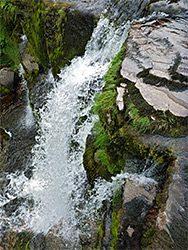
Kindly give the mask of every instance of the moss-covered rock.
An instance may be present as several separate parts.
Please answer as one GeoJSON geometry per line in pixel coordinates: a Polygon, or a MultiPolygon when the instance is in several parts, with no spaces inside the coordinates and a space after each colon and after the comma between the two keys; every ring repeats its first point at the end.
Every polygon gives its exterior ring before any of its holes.
{"type": "MultiPolygon", "coordinates": [[[[3,49],[1,52],[1,63],[9,64],[13,67],[19,64],[20,60],[18,50],[18,42],[20,42],[20,35],[25,34],[28,40],[28,53],[32,56],[34,56],[37,63],[39,64],[40,68],[39,72],[46,70],[51,66],[55,78],[63,66],[68,63],[74,56],[84,54],[86,43],[90,39],[95,23],[95,18],[93,14],[74,9],[72,4],[68,3],[57,2],[42,0],[34,0],[28,1],[20,0],[16,1],[12,0],[3,0],[0,11],[1,27],[2,32],[0,40],[0,44],[3,49]]],[[[27,72],[30,76],[31,73],[27,72]]],[[[32,78],[34,77],[32,72],[32,78]]]]}
{"type": "Polygon", "coordinates": [[[98,151],[96,146],[95,143],[95,138],[92,134],[90,137],[89,135],[86,141],[86,149],[83,158],[83,163],[86,170],[87,177],[90,184],[93,186],[95,180],[99,177],[109,180],[111,175],[107,168],[107,167],[104,166],[103,163],[100,158],[101,152],[98,151]]]}
{"type": "Polygon", "coordinates": [[[70,8],[72,4],[41,0],[39,1],[34,0],[28,1],[20,0],[14,3],[20,10],[21,18],[20,22],[24,33],[29,41],[28,46],[28,51],[43,68],[43,70],[52,67],[52,72],[55,78],[62,67],[70,61],[74,56],[83,54],[87,42],[91,36],[94,25],[94,16],[87,13],[83,13],[72,8],[70,8]]]}
{"type": "MultiPolygon", "coordinates": [[[[185,64],[186,59],[182,54],[181,58],[170,61],[169,73],[162,77],[156,75],[160,72],[151,69],[149,59],[140,54],[146,51],[142,49],[138,50],[139,46],[134,40],[134,35],[136,38],[139,32],[133,31],[129,37],[128,45],[124,44],[119,54],[115,57],[109,70],[104,78],[105,84],[101,94],[96,95],[94,109],[97,113],[99,117],[99,123],[89,147],[92,148],[92,143],[96,153],[89,155],[88,159],[92,162],[94,158],[113,176],[122,171],[126,171],[126,163],[129,159],[134,165],[134,158],[141,164],[137,164],[133,172],[138,174],[143,173],[146,178],[152,178],[158,185],[156,190],[157,194],[155,199],[155,191],[153,194],[152,202],[148,205],[145,195],[141,195],[122,205],[121,196],[117,199],[121,204],[116,211],[112,205],[111,213],[112,225],[111,224],[112,249],[138,249],[142,244],[143,249],[160,249],[162,241],[164,245],[164,249],[173,249],[174,246],[184,246],[185,241],[184,232],[185,224],[183,220],[176,220],[176,215],[179,207],[172,206],[172,200],[176,199],[169,188],[169,183],[172,175],[171,164],[174,159],[174,155],[187,154],[178,150],[175,154],[169,143],[167,144],[163,143],[158,147],[149,140],[145,140],[146,136],[153,139],[153,135],[161,135],[171,137],[182,137],[186,136],[187,132],[188,117],[184,113],[174,114],[173,110],[158,110],[154,107],[143,97],[135,79],[141,79],[145,84],[149,84],[155,86],[160,84],[161,88],[168,87],[166,93],[175,101],[171,94],[175,94],[173,91],[187,91],[187,80],[186,71],[181,65],[185,64]],[[170,217],[168,222],[165,218],[166,231],[156,226],[158,215],[164,211],[167,203],[171,210],[166,212],[170,217]],[[177,238],[179,233],[175,233],[174,224],[178,225],[177,221],[181,221],[181,225],[178,226],[178,232],[183,231],[181,237],[182,241],[181,245],[177,238]],[[120,87],[122,91],[121,102],[123,97],[123,105],[118,106],[119,98],[118,96],[120,87]],[[121,69],[122,61],[125,56],[124,66],[123,70],[121,69]],[[176,240],[175,244],[170,240],[171,235],[176,240]],[[182,71],[181,75],[177,73],[178,69],[182,71]],[[141,62],[146,60],[143,68],[141,62]],[[136,55],[140,60],[133,59],[136,55]],[[135,72],[129,72],[129,68],[135,72]],[[173,223],[169,223],[171,217],[173,223]],[[143,212],[142,217],[139,211],[143,212]],[[167,196],[171,194],[171,199],[167,196]],[[166,230],[171,227],[171,231],[166,230]],[[130,51],[130,46],[133,51],[130,51]]],[[[165,39],[157,39],[156,37],[155,42],[160,43],[169,50],[173,58],[174,52],[174,46],[170,46],[170,42],[165,39]]],[[[175,188],[181,194],[178,202],[184,206],[183,199],[183,193],[184,185],[181,181],[181,185],[175,188]]],[[[180,101],[183,110],[187,107],[185,103],[180,101]]],[[[166,27],[163,21],[159,21],[159,25],[166,27]]],[[[105,226],[101,227],[103,230],[103,238],[105,234],[105,226]]],[[[96,163],[96,168],[92,171],[98,171],[98,167],[96,163]]],[[[157,23],[151,23],[152,28],[157,23]]],[[[181,211],[183,218],[185,212],[181,211]]],[[[172,25],[177,26],[176,21],[172,25]]],[[[181,33],[183,38],[185,33],[181,33]]],[[[88,146],[86,143],[86,153],[88,146]]],[[[100,245],[104,243],[102,239],[100,245]]]]}
{"type": "Polygon", "coordinates": [[[18,9],[11,0],[2,0],[0,4],[0,31],[1,29],[0,36],[0,65],[3,65],[9,67],[14,70],[17,70],[20,61],[18,49],[19,47],[18,42],[19,38],[18,34],[19,28],[17,23],[18,21],[17,13],[18,9]]]}

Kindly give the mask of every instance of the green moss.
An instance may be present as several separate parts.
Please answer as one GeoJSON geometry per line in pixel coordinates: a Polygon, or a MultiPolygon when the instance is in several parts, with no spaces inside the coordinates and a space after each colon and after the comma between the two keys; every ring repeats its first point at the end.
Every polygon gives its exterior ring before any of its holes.
{"type": "Polygon", "coordinates": [[[97,250],[100,250],[102,246],[102,240],[104,232],[103,227],[103,223],[101,223],[98,228],[98,231],[99,241],[97,250]]]}
{"type": "Polygon", "coordinates": [[[24,33],[27,37],[29,42],[28,47],[29,53],[33,56],[34,56],[37,62],[41,64],[44,68],[48,68],[48,59],[46,46],[45,33],[45,28],[44,30],[45,25],[44,6],[44,4],[42,0],[37,1],[35,0],[30,0],[32,1],[24,2],[22,8],[26,11],[24,15],[24,21],[20,24],[22,24],[22,28],[24,33]]]}
{"type": "Polygon", "coordinates": [[[101,158],[102,154],[101,150],[98,150],[95,144],[95,137],[93,136],[89,136],[86,141],[85,154],[84,152],[83,161],[84,167],[86,170],[87,177],[90,184],[93,186],[96,178],[101,177],[105,179],[109,180],[111,175],[106,166],[101,158]]]}
{"type": "Polygon", "coordinates": [[[188,117],[177,117],[168,111],[165,112],[161,111],[157,111],[145,101],[138,90],[133,83],[129,82],[126,87],[126,92],[124,96],[124,101],[126,109],[124,113],[119,112],[118,116],[121,123],[118,124],[119,126],[124,125],[122,126],[127,127],[131,126],[132,128],[138,135],[143,133],[158,134],[174,137],[181,136],[185,135],[187,133],[187,129],[188,117]]]}
{"type": "MultiPolygon", "coordinates": [[[[120,220],[120,212],[119,210],[121,206],[122,202],[121,196],[122,194],[122,190],[120,189],[121,190],[116,190],[114,195],[113,197],[112,204],[112,208],[111,221],[112,219],[111,228],[111,246],[110,250],[115,249],[117,242],[119,234],[120,220]]],[[[96,249],[100,250],[102,246],[102,241],[104,233],[104,221],[103,224],[102,222],[98,228],[98,232],[99,238],[98,248],[96,249]]]]}
{"type": "Polygon", "coordinates": [[[110,138],[108,134],[105,131],[100,125],[98,122],[96,122],[94,127],[96,136],[95,143],[96,146],[101,149],[105,149],[110,142],[110,138]]]}
{"type": "Polygon", "coordinates": [[[122,205],[122,187],[120,187],[117,191],[116,189],[115,195],[114,193],[112,201],[113,211],[118,212],[122,205]]]}
{"type": "Polygon", "coordinates": [[[25,67],[24,77],[27,81],[28,82],[30,83],[28,87],[29,87],[29,89],[36,84],[36,81],[34,81],[39,74],[40,72],[40,70],[33,70],[32,72],[28,71],[25,67]]]}
{"type": "Polygon", "coordinates": [[[143,235],[141,243],[143,247],[144,247],[153,243],[154,237],[155,234],[157,230],[155,226],[153,226],[153,227],[144,232],[143,235]]]}
{"type": "Polygon", "coordinates": [[[16,70],[18,69],[19,61],[19,55],[18,50],[19,46],[17,41],[16,43],[16,31],[17,27],[16,23],[17,19],[16,11],[17,13],[17,8],[13,3],[12,1],[8,0],[2,0],[1,2],[0,15],[0,61],[0,65],[3,64],[9,66],[11,69],[16,70]]]}
{"type": "Polygon", "coordinates": [[[116,80],[121,77],[120,74],[120,69],[123,58],[124,60],[126,48],[125,43],[124,43],[121,48],[119,52],[114,58],[111,63],[111,67],[109,69],[107,73],[104,77],[104,79],[106,83],[104,90],[106,87],[108,88],[110,84],[113,84],[113,86],[115,86],[116,80]]]}
{"type": "Polygon", "coordinates": [[[115,212],[112,212],[112,220],[111,231],[112,235],[111,246],[111,250],[114,249],[115,249],[115,247],[117,243],[119,233],[118,231],[120,224],[120,218],[119,213],[115,212]]]}
{"type": "MultiPolygon", "coordinates": [[[[18,50],[18,43],[16,43],[16,35],[17,33],[26,35],[28,40],[28,53],[35,57],[36,62],[40,65],[40,71],[45,71],[51,66],[54,77],[58,77],[57,76],[63,66],[68,63],[76,55],[80,55],[84,53],[86,44],[92,33],[95,24],[94,17],[88,13],[82,13],[78,11],[69,10],[71,5],[68,3],[56,2],[45,0],[32,0],[28,1],[22,0],[17,1],[9,0],[2,0],[1,3],[0,13],[1,27],[0,42],[1,64],[5,64],[9,66],[14,67],[18,65],[20,61],[18,50]]],[[[33,73],[31,79],[35,77],[33,73]]]]}
{"type": "Polygon", "coordinates": [[[1,97],[6,95],[10,93],[11,91],[3,85],[0,83],[0,95],[1,97]]]}
{"type": "Polygon", "coordinates": [[[101,127],[103,127],[107,133],[107,134],[111,135],[116,131],[117,127],[117,114],[118,112],[116,102],[116,97],[117,93],[116,88],[116,81],[120,75],[119,70],[120,72],[121,63],[124,57],[125,51],[126,48],[124,43],[119,53],[115,56],[107,73],[104,77],[105,82],[105,86],[101,94],[97,94],[95,98],[95,101],[94,110],[99,116],[100,123],[101,127]]]}
{"type": "Polygon", "coordinates": [[[158,193],[156,196],[156,203],[159,209],[163,208],[161,209],[163,209],[165,205],[167,198],[168,198],[166,193],[158,193]]]}
{"type": "Polygon", "coordinates": [[[137,109],[133,103],[130,103],[128,106],[127,111],[130,117],[131,122],[132,120],[133,128],[135,129],[142,133],[146,133],[145,132],[150,130],[151,126],[151,122],[149,118],[147,116],[143,117],[140,116],[139,113],[138,109],[137,109]]]}
{"type": "Polygon", "coordinates": [[[64,60],[64,50],[65,44],[64,40],[65,34],[65,24],[67,20],[67,12],[70,5],[70,4],[61,3],[56,3],[50,6],[49,6],[45,9],[45,13],[46,27],[45,31],[47,50],[48,55],[54,77],[56,77],[60,72],[61,67],[65,65],[64,60]]]}
{"type": "Polygon", "coordinates": [[[170,249],[174,249],[174,244],[168,233],[164,230],[160,230],[153,226],[153,227],[149,229],[144,231],[144,238],[143,238],[141,243],[142,243],[141,249],[144,250],[162,249],[166,250],[170,249]]]}

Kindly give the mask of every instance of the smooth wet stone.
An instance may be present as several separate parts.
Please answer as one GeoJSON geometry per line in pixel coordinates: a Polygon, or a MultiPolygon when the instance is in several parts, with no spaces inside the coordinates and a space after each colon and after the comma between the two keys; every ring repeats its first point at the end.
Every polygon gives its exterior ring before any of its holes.
{"type": "Polygon", "coordinates": [[[184,117],[188,115],[188,61],[188,21],[181,19],[183,20],[174,20],[169,22],[162,20],[149,21],[144,23],[137,23],[132,26],[127,43],[127,49],[126,56],[122,64],[121,72],[122,76],[130,81],[135,83],[135,85],[139,90],[144,99],[156,110],[166,111],[169,110],[175,115],[184,117]]]}
{"type": "Polygon", "coordinates": [[[166,230],[169,234],[174,242],[174,249],[186,249],[187,245],[187,230],[188,220],[187,201],[188,195],[187,188],[188,174],[187,170],[188,164],[188,158],[182,156],[177,158],[175,162],[175,172],[173,175],[172,181],[169,187],[168,198],[166,204],[165,210],[158,215],[157,224],[158,228],[166,230]]]}
{"type": "Polygon", "coordinates": [[[1,84],[10,90],[13,90],[14,88],[14,84],[15,72],[8,68],[2,68],[0,71],[0,84],[1,84]]]}
{"type": "Polygon", "coordinates": [[[134,180],[127,178],[126,181],[124,192],[124,204],[125,204],[131,201],[137,197],[144,197],[149,204],[152,204],[154,199],[155,199],[156,189],[156,184],[154,181],[150,183],[145,181],[145,183],[139,183],[139,180],[134,180]]]}
{"type": "Polygon", "coordinates": [[[155,110],[160,110],[165,111],[169,110],[175,115],[184,117],[188,115],[188,90],[181,92],[177,92],[171,91],[166,88],[162,87],[158,87],[146,84],[143,83],[138,81],[135,86],[140,90],[140,92],[145,100],[152,106],[153,106],[155,110]]]}
{"type": "Polygon", "coordinates": [[[149,8],[150,12],[165,13],[171,16],[181,15],[186,15],[186,13],[188,9],[188,4],[187,0],[181,0],[171,1],[165,0],[167,1],[157,1],[151,4],[149,8]]]}
{"type": "Polygon", "coordinates": [[[23,60],[22,62],[23,66],[27,69],[26,70],[30,72],[30,73],[35,71],[39,71],[39,66],[37,62],[36,64],[34,57],[33,58],[30,54],[26,54],[26,55],[23,60]]]}

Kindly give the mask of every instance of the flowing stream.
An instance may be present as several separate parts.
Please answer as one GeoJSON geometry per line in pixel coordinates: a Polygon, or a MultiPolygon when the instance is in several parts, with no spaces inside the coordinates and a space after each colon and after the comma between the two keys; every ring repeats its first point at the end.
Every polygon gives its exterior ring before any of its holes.
{"type": "Polygon", "coordinates": [[[32,150],[32,164],[34,168],[32,179],[28,179],[23,173],[17,172],[8,176],[9,182],[6,197],[2,200],[2,204],[6,204],[7,202],[16,198],[23,199],[22,204],[9,218],[5,218],[6,223],[13,227],[13,225],[21,230],[24,228],[30,228],[37,233],[42,232],[46,234],[55,227],[58,227],[58,235],[62,234],[64,239],[67,244],[68,249],[81,249],[79,244],[80,234],[84,232],[89,235],[89,225],[86,221],[91,220],[96,214],[98,210],[102,205],[102,201],[110,197],[110,186],[100,181],[96,182],[95,191],[92,195],[88,193],[86,173],[82,164],[86,138],[90,131],[96,118],[95,116],[90,114],[91,108],[93,104],[93,99],[96,93],[101,91],[103,84],[102,79],[109,67],[112,58],[117,54],[126,38],[128,32],[129,24],[127,23],[117,27],[106,18],[101,17],[86,48],[85,56],[75,58],[69,66],[63,68],[59,76],[61,80],[55,81],[50,72],[48,79],[54,86],[53,90],[48,94],[46,103],[39,111],[40,120],[39,125],[40,129],[39,134],[36,139],[37,143],[32,150]]]}

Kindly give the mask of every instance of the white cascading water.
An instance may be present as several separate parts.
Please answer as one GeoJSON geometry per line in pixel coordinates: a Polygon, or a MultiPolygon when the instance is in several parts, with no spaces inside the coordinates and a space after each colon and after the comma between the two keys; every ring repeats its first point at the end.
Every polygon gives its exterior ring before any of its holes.
{"type": "Polygon", "coordinates": [[[102,201],[106,199],[110,192],[107,184],[105,188],[99,181],[96,185],[95,190],[95,195],[91,195],[87,200],[85,196],[87,180],[85,171],[82,164],[86,138],[90,131],[96,118],[90,115],[90,111],[93,104],[94,95],[102,89],[103,84],[102,79],[109,67],[110,62],[120,49],[127,36],[129,25],[128,23],[122,24],[118,28],[106,18],[101,18],[86,48],[85,56],[73,59],[71,65],[63,68],[59,76],[61,79],[55,82],[50,72],[48,81],[54,82],[54,88],[48,96],[48,101],[39,112],[41,119],[40,124],[40,136],[37,137],[37,143],[32,150],[34,171],[32,179],[27,179],[24,174],[17,173],[8,177],[10,181],[8,188],[11,192],[3,202],[4,204],[8,201],[16,197],[26,197],[34,200],[34,205],[32,208],[22,205],[9,220],[15,225],[19,225],[19,221],[24,221],[24,227],[30,228],[35,232],[39,232],[48,233],[50,229],[59,224],[59,233],[63,233],[63,238],[68,241],[71,239],[72,245],[71,249],[80,249],[79,243],[79,239],[82,229],[79,227],[85,227],[85,233],[89,232],[86,222],[82,224],[82,220],[92,219],[94,212],[102,205],[102,201]],[[82,118],[82,124],[78,123],[80,118],[82,118]]]}

